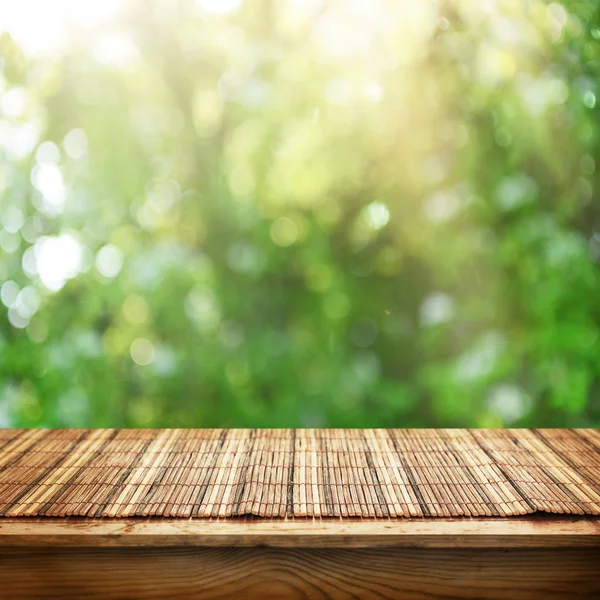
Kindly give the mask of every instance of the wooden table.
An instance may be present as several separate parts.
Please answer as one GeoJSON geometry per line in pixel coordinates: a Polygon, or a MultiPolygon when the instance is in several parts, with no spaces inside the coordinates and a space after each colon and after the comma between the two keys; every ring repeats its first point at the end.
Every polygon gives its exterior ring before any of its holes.
{"type": "Polygon", "coordinates": [[[451,519],[230,519],[220,520],[178,519],[0,519],[0,597],[17,600],[25,598],[202,599],[232,598],[269,599],[301,599],[400,598],[404,599],[461,598],[509,599],[568,598],[600,598],[600,519],[587,517],[530,516],[498,519],[473,518],[451,519]]]}
{"type": "Polygon", "coordinates": [[[0,598],[115,599],[179,598],[183,599],[298,599],[403,598],[407,599],[458,598],[485,599],[600,598],[600,432],[590,430],[87,430],[0,430],[0,598]]]}

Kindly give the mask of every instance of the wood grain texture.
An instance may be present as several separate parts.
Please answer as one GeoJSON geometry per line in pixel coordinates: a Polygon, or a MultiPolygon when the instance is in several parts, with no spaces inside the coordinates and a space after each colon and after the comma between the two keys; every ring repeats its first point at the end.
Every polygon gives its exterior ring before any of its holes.
{"type": "Polygon", "coordinates": [[[81,546],[92,547],[252,547],[257,546],[307,548],[365,548],[384,547],[425,548],[517,548],[600,547],[600,518],[567,517],[535,515],[500,519],[489,518],[415,519],[170,519],[128,519],[36,518],[0,519],[0,546],[55,547],[81,546]]]}
{"type": "Polygon", "coordinates": [[[0,588],[2,597],[17,600],[33,598],[76,599],[160,599],[202,600],[232,598],[256,600],[296,600],[403,599],[407,600],[458,599],[522,600],[555,599],[591,599],[600,597],[600,549],[474,550],[446,549],[362,549],[182,548],[43,549],[1,548],[0,553],[0,588]]]}

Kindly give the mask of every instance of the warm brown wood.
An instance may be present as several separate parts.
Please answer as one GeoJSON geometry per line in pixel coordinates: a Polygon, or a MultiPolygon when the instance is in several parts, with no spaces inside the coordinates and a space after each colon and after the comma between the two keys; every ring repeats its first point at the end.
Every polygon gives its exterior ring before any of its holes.
{"type": "Polygon", "coordinates": [[[431,600],[435,598],[517,600],[600,598],[600,549],[437,549],[374,549],[174,548],[1,548],[0,553],[0,597],[14,600],[34,598],[77,599],[162,599],[201,600],[231,598],[258,600],[382,599],[431,600]]]}
{"type": "Polygon", "coordinates": [[[287,599],[405,598],[411,600],[441,598],[487,599],[600,598],[600,517],[592,516],[600,512],[600,434],[594,430],[107,430],[0,430],[0,600],[29,598],[198,599],[218,598],[287,599]]]}
{"type": "Polygon", "coordinates": [[[142,546],[148,547],[185,546],[238,547],[261,546],[307,548],[322,547],[367,548],[392,546],[410,548],[474,548],[587,547],[600,546],[600,519],[595,518],[539,516],[505,518],[403,519],[286,519],[229,519],[217,520],[195,519],[64,519],[34,518],[0,519],[0,546],[57,547],[76,546],[109,547],[142,546]]]}

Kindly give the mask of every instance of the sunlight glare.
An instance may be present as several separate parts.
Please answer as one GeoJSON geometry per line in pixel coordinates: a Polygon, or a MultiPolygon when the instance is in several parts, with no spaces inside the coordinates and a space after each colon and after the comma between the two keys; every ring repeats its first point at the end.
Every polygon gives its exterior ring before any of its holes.
{"type": "Polygon", "coordinates": [[[82,265],[82,246],[72,234],[62,234],[58,236],[44,236],[37,241],[34,247],[37,274],[45,287],[52,291],[58,291],[64,286],[67,280],[75,277],[80,272],[82,265]]]}
{"type": "Polygon", "coordinates": [[[211,13],[224,15],[236,12],[240,7],[243,0],[196,0],[198,5],[203,9],[211,13]]]}
{"type": "Polygon", "coordinates": [[[35,54],[56,50],[65,46],[68,41],[68,32],[70,25],[77,29],[87,29],[114,18],[121,7],[123,0],[104,0],[100,2],[92,0],[20,0],[16,1],[0,3],[0,32],[8,32],[23,49],[27,53],[35,54]]]}
{"type": "Polygon", "coordinates": [[[43,164],[45,165],[35,167],[32,171],[32,181],[35,187],[40,191],[51,208],[58,211],[62,210],[66,197],[66,189],[62,173],[59,167],[54,164],[43,164]]]}

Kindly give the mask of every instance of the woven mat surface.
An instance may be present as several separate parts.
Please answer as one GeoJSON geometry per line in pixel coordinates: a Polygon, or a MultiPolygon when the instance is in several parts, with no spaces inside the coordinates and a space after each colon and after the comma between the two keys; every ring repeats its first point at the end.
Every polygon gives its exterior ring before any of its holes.
{"type": "Polygon", "coordinates": [[[133,516],[204,517],[254,515],[264,517],[296,517],[505,516],[541,512],[600,515],[600,432],[596,430],[333,430],[322,429],[282,430],[50,430],[0,430],[0,516],[70,516],[125,517],[133,516]]]}

